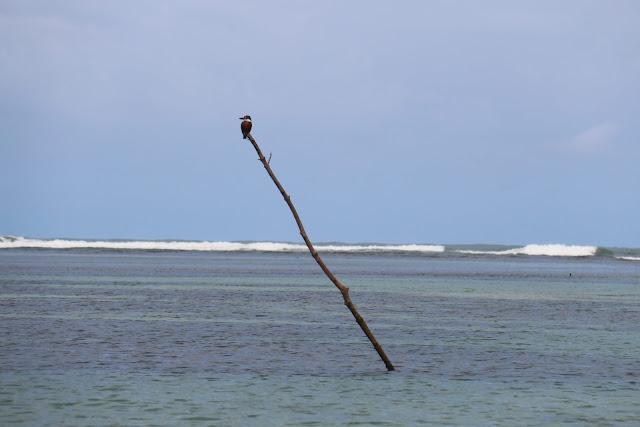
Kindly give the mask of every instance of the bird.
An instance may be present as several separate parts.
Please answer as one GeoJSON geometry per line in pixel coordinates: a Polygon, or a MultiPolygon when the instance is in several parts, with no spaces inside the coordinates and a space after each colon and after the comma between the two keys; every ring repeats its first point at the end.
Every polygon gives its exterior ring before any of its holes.
{"type": "Polygon", "coordinates": [[[252,126],[251,118],[248,114],[244,116],[239,119],[244,121],[241,124],[241,130],[243,135],[243,139],[247,139],[247,136],[251,130],[252,126]]]}

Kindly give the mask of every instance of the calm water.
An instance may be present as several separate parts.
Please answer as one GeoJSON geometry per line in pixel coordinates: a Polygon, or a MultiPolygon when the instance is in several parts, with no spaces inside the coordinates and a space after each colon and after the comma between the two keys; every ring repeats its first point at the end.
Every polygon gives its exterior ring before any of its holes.
{"type": "Polygon", "coordinates": [[[41,425],[380,425],[555,425],[567,423],[603,425],[640,425],[640,262],[597,256],[575,257],[426,254],[325,254],[324,260],[343,283],[351,288],[351,297],[398,371],[388,372],[342,302],[340,294],[306,253],[156,251],[69,249],[58,250],[0,249],[0,424],[41,425]]]}

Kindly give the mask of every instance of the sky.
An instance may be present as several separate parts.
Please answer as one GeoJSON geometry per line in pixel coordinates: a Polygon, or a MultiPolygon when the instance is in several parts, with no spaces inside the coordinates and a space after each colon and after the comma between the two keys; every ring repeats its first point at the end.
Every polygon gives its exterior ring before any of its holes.
{"type": "Polygon", "coordinates": [[[0,234],[44,238],[300,241],[299,231],[286,205],[248,141],[241,138],[239,116],[252,115],[254,136],[296,207],[312,242],[561,244],[640,247],[640,1],[571,0],[349,1],[166,1],[158,0],[70,1],[0,0],[0,234]]]}

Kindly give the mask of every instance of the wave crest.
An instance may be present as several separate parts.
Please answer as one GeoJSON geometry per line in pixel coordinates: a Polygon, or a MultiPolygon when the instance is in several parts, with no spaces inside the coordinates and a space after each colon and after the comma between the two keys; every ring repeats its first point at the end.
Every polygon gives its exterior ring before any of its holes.
{"type": "Polygon", "coordinates": [[[579,257],[594,256],[599,247],[593,246],[580,246],[574,245],[552,244],[541,245],[539,244],[530,244],[523,247],[516,248],[498,251],[461,250],[456,252],[462,253],[475,254],[515,255],[548,256],[558,256],[579,257]]]}
{"type": "MultiPolygon", "coordinates": [[[[640,261],[640,248],[605,248],[594,246],[587,246],[556,244],[531,244],[519,247],[498,245],[450,245],[408,244],[387,244],[365,243],[354,244],[326,242],[314,244],[318,252],[333,253],[402,254],[468,254],[479,255],[512,256],[589,257],[593,256],[633,261],[640,261]]],[[[42,239],[0,235],[0,249],[24,248],[45,249],[78,249],[188,251],[227,252],[306,252],[308,247],[303,243],[277,242],[250,242],[157,240],[108,240],[42,239]]]]}
{"type": "MultiPolygon", "coordinates": [[[[306,245],[291,243],[269,242],[186,241],[136,241],[94,240],[48,239],[34,239],[10,236],[0,236],[0,249],[19,248],[66,249],[108,249],[131,250],[164,250],[187,251],[247,251],[280,252],[307,251],[306,245]]],[[[385,245],[367,244],[353,245],[331,244],[315,244],[315,248],[319,251],[334,252],[444,252],[445,248],[441,245],[385,245]]]]}

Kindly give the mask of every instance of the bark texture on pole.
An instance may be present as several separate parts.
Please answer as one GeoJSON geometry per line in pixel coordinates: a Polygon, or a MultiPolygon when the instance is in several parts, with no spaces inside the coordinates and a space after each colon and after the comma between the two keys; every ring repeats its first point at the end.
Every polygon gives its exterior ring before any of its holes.
{"type": "Polygon", "coordinates": [[[349,308],[356,321],[370,341],[384,363],[387,369],[391,371],[395,369],[364,320],[356,309],[349,296],[349,288],[344,286],[332,273],[323,261],[313,246],[305,231],[302,223],[290,198],[274,174],[270,167],[269,161],[266,160],[254,138],[248,133],[247,138],[251,141],[262,163],[283,197],[290,209],[298,226],[300,233],[312,256],[326,275],[340,291],[343,297],[345,305],[349,308]]]}

